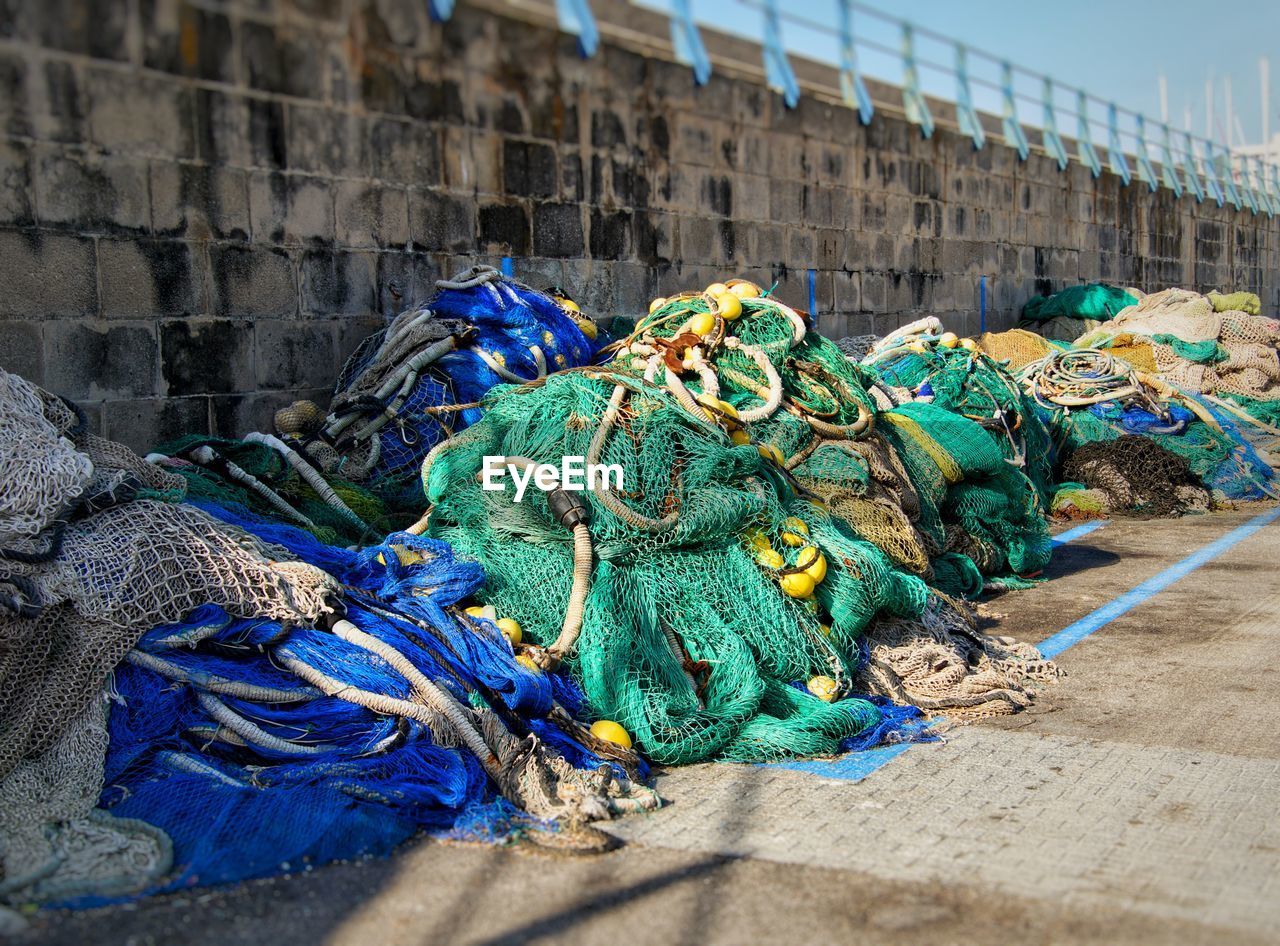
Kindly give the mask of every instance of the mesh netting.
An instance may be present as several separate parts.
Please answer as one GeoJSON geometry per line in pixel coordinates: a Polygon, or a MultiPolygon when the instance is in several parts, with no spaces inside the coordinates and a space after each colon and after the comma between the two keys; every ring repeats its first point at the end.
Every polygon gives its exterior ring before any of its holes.
{"type": "MultiPolygon", "coordinates": [[[[1062,474],[1065,479],[1093,491],[1104,506],[1103,512],[1128,512],[1148,516],[1167,516],[1208,510],[1210,496],[1186,460],[1146,437],[1135,434],[1125,434],[1114,440],[1086,443],[1075,449],[1063,464],[1062,474]]],[[[1063,496],[1063,502],[1072,502],[1072,496],[1063,496]]]]}
{"type": "Polygon", "coordinates": [[[570,300],[534,290],[488,267],[477,267],[438,283],[431,299],[399,315],[386,329],[366,340],[343,368],[327,418],[306,401],[276,416],[279,430],[321,469],[374,487],[382,495],[394,494],[405,479],[415,480],[420,461],[434,445],[480,417],[478,402],[495,384],[541,378],[550,372],[587,363],[595,351],[596,326],[570,300]]]}
{"type": "Polygon", "coordinates": [[[861,372],[830,342],[809,332],[803,317],[772,299],[687,294],[657,305],[632,335],[615,345],[607,368],[563,372],[537,384],[496,389],[480,422],[437,449],[423,465],[432,532],[485,565],[485,600],[516,615],[528,630],[534,659],[566,660],[595,708],[627,726],[650,758],[675,763],[714,757],[749,760],[831,753],[883,719],[883,709],[852,694],[861,636],[877,615],[918,618],[932,597],[924,578],[937,579],[931,555],[958,586],[982,588],[975,553],[992,572],[1043,565],[1049,546],[1028,480],[1005,462],[999,447],[978,424],[927,404],[879,415],[861,372]],[[554,494],[535,490],[516,503],[513,489],[486,491],[477,480],[485,457],[506,458],[518,468],[572,456],[621,469],[622,484],[582,493],[590,524],[566,528],[554,494]]]}
{"type": "Polygon", "coordinates": [[[401,532],[360,553],[322,544],[312,534],[203,500],[205,508],[163,501],[181,496],[186,481],[111,443],[84,435],[73,408],[10,376],[0,374],[1,414],[27,441],[5,440],[0,462],[25,499],[12,505],[11,538],[26,549],[5,548],[0,565],[0,717],[1,892],[11,901],[56,899],[84,905],[140,891],[245,878],[340,857],[382,852],[422,828],[454,829],[456,817],[476,821],[478,804],[504,798],[538,820],[572,825],[656,805],[658,797],[631,781],[641,771],[634,755],[591,734],[574,718],[584,703],[570,682],[520,666],[498,626],[453,610],[484,578],[476,564],[458,562],[443,544],[401,532]],[[104,726],[104,692],[111,702],[110,725],[104,726]],[[27,488],[53,480],[62,490],[27,488]]]}

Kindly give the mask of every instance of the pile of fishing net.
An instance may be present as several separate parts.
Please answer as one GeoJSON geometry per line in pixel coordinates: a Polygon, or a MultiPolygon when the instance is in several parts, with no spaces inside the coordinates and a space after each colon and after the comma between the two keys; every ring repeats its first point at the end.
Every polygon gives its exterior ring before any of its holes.
{"type": "MultiPolygon", "coordinates": [[[[1126,435],[1141,435],[1182,460],[1216,505],[1267,497],[1274,493],[1274,470],[1254,448],[1231,415],[1194,393],[1183,391],[1099,349],[1060,350],[1023,368],[1020,375],[1051,433],[1058,460],[1065,461],[1086,444],[1118,441],[1126,435]]],[[[1150,492],[1149,486],[1135,491],[1106,490],[1086,481],[1083,486],[1064,471],[1052,506],[1059,513],[1081,515],[1096,508],[1097,513],[1132,511],[1154,514],[1148,504],[1131,505],[1132,497],[1150,492]],[[1092,496],[1074,495],[1082,489],[1095,490],[1092,496]]],[[[1165,496],[1184,496],[1183,512],[1204,509],[1203,497],[1183,491],[1180,464],[1146,464],[1146,470],[1163,469],[1169,474],[1160,490],[1165,496]]],[[[1123,470],[1125,458],[1135,459],[1128,447],[1118,447],[1112,465],[1123,470]]],[[[1171,502],[1159,506],[1169,512],[1177,505],[1171,502]]]]}
{"type": "Polygon", "coordinates": [[[480,417],[479,399],[495,384],[539,378],[551,371],[588,362],[596,350],[597,327],[567,297],[536,291],[488,267],[477,267],[439,282],[431,299],[402,313],[388,327],[365,340],[343,369],[327,416],[312,402],[299,401],[275,414],[276,434],[251,433],[241,440],[193,435],[163,445],[150,457],[185,478],[189,498],[242,506],[255,515],[301,528],[328,545],[368,545],[418,519],[422,499],[416,482],[421,461],[434,444],[480,417]]]}
{"type": "Polygon", "coordinates": [[[497,383],[519,383],[590,362],[598,346],[596,325],[558,290],[539,292],[489,267],[478,266],[438,283],[432,298],[400,314],[387,328],[367,338],[344,366],[326,416],[311,402],[299,402],[275,415],[278,434],[320,470],[365,485],[380,495],[392,497],[408,483],[414,490],[422,459],[435,444],[481,417],[479,400],[497,383]]]}
{"type": "Polygon", "coordinates": [[[945,330],[937,317],[927,317],[893,332],[870,349],[862,359],[863,368],[873,374],[881,384],[895,391],[896,399],[928,402],[960,415],[982,426],[997,441],[1007,462],[1023,472],[1036,488],[1042,502],[1050,498],[1053,479],[1052,440],[1030,397],[1007,366],[989,355],[972,339],[960,339],[945,330]]]}
{"type": "Polygon", "coordinates": [[[1102,327],[1075,340],[1074,348],[1107,348],[1117,356],[1183,390],[1208,396],[1242,398],[1252,402],[1280,402],[1280,357],[1276,351],[1280,338],[1280,321],[1261,316],[1258,296],[1248,293],[1202,295],[1184,289],[1169,289],[1143,297],[1102,327]]]}
{"type": "Polygon", "coordinates": [[[623,724],[647,757],[669,764],[709,759],[758,760],[829,753],[879,741],[913,713],[884,700],[973,715],[1010,712],[1030,699],[1030,683],[1055,673],[1030,647],[985,638],[956,594],[980,591],[983,575],[1041,568],[1050,548],[1033,487],[979,425],[926,403],[883,411],[835,344],[810,332],[805,317],[744,282],[658,301],[632,334],[610,347],[607,365],[559,372],[539,382],[494,389],[481,420],[435,449],[423,465],[430,533],[483,565],[488,579],[480,597],[526,628],[521,653],[543,668],[567,664],[595,711],[623,724]],[[549,476],[517,498],[517,486],[545,464],[559,468],[565,456],[583,458],[587,472],[613,471],[580,492],[549,476]],[[500,457],[507,473],[485,488],[485,457],[500,457]]]}
{"type": "Polygon", "coordinates": [[[302,530],[269,522],[240,507],[182,503],[184,478],[89,434],[76,408],[15,376],[0,371],[0,683],[0,891],[6,901],[90,903],[150,891],[242,879],[339,858],[381,853],[423,828],[482,836],[514,830],[552,830],[657,804],[656,796],[632,782],[639,760],[624,749],[593,736],[573,716],[584,709],[580,692],[565,678],[529,669],[515,659],[509,639],[486,614],[459,610],[484,580],[479,566],[457,559],[444,543],[403,532],[359,553],[323,544],[302,530]]]}
{"type": "Polygon", "coordinates": [[[1033,296],[1023,307],[1021,328],[1028,329],[1046,338],[1070,342],[1087,332],[1093,331],[1128,307],[1135,305],[1142,295],[1139,291],[1112,286],[1103,282],[1069,287],[1049,296],[1033,296]]]}

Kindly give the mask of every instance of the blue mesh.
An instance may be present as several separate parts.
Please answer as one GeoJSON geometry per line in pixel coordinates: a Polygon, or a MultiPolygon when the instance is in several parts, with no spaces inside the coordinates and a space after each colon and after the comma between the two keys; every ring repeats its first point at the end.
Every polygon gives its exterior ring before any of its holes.
{"type": "MultiPolygon", "coordinates": [[[[500,798],[477,760],[466,750],[438,746],[427,728],[417,721],[379,714],[312,689],[285,667],[294,658],[352,687],[403,699],[412,697],[409,683],[376,656],[324,630],[235,615],[211,604],[196,609],[182,622],[153,628],[136,649],[165,665],[164,672],[130,661],[116,669],[105,780],[99,804],[115,815],[146,820],[172,837],[175,869],[157,891],[244,880],[338,859],[387,853],[411,835],[424,830],[477,839],[502,840],[534,825],[548,829],[500,798]],[[210,710],[211,683],[221,679],[272,690],[213,693],[218,711],[210,710]]],[[[202,502],[202,509],[324,568],[346,587],[347,620],[403,653],[422,673],[466,704],[499,704],[517,735],[533,732],[578,767],[594,769],[605,762],[544,718],[556,699],[573,713],[585,710],[580,691],[566,677],[531,672],[516,662],[507,639],[488,621],[462,623],[446,609],[473,594],[485,579],[479,565],[456,559],[445,542],[398,532],[376,547],[354,551],[323,545],[306,531],[264,521],[242,509],[202,502]]],[[[94,897],[67,905],[90,906],[108,901],[94,897]]]]}

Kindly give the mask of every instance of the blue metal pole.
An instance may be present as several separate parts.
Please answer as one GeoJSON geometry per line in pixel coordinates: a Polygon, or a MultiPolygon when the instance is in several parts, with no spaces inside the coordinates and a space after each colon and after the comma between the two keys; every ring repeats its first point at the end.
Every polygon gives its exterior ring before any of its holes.
{"type": "Polygon", "coordinates": [[[809,313],[816,323],[817,316],[816,297],[816,271],[811,268],[808,272],[808,287],[809,313]]]}
{"type": "Polygon", "coordinates": [[[987,295],[986,278],[983,274],[980,278],[980,334],[986,332],[985,323],[987,303],[987,295]]]}
{"type": "Polygon", "coordinates": [[[514,277],[514,271],[512,258],[508,256],[503,256],[501,262],[501,273],[508,278],[514,277]]]}

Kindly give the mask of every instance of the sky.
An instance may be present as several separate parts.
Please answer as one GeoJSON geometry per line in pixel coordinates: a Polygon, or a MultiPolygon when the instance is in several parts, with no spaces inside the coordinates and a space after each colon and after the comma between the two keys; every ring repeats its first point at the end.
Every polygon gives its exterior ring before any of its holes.
{"type": "MultiPolygon", "coordinates": [[[[916,26],[988,52],[1146,115],[1150,123],[1161,120],[1160,73],[1167,77],[1170,127],[1184,129],[1186,108],[1191,108],[1193,132],[1206,134],[1206,80],[1213,75],[1215,141],[1226,143],[1224,78],[1231,77],[1232,108],[1249,143],[1261,141],[1259,58],[1270,56],[1270,134],[1280,133],[1280,0],[1072,0],[1068,4],[1016,0],[860,0],[865,5],[913,22],[916,26]]],[[[784,41],[790,51],[838,63],[836,0],[780,0],[784,41]],[[822,31],[791,21],[793,15],[829,25],[822,31]]],[[[696,20],[719,29],[759,37],[764,23],[758,0],[690,0],[696,20]]],[[[901,35],[897,27],[855,11],[854,30],[859,36],[898,49],[901,35]]],[[[862,72],[900,84],[902,72],[900,57],[859,49],[862,72]]],[[[955,76],[921,66],[921,81],[926,91],[954,100],[955,76]]],[[[926,36],[917,35],[916,57],[952,65],[954,48],[926,36]]],[[[974,78],[998,79],[999,66],[970,54],[969,70],[974,78]]],[[[981,109],[1000,112],[999,93],[974,86],[975,104],[981,109]]],[[[1020,101],[1019,116],[1026,125],[1040,125],[1042,106],[1020,101]]],[[[1018,77],[1017,91],[1040,98],[1040,80],[1018,77]]],[[[1057,121],[1064,135],[1074,135],[1075,118],[1062,114],[1057,121]]],[[[1074,108],[1074,95],[1057,94],[1062,109],[1074,108]]],[[[646,6],[669,9],[664,0],[638,0],[646,6]]],[[[1099,106],[1091,106],[1095,122],[1106,118],[1099,106]]]]}

